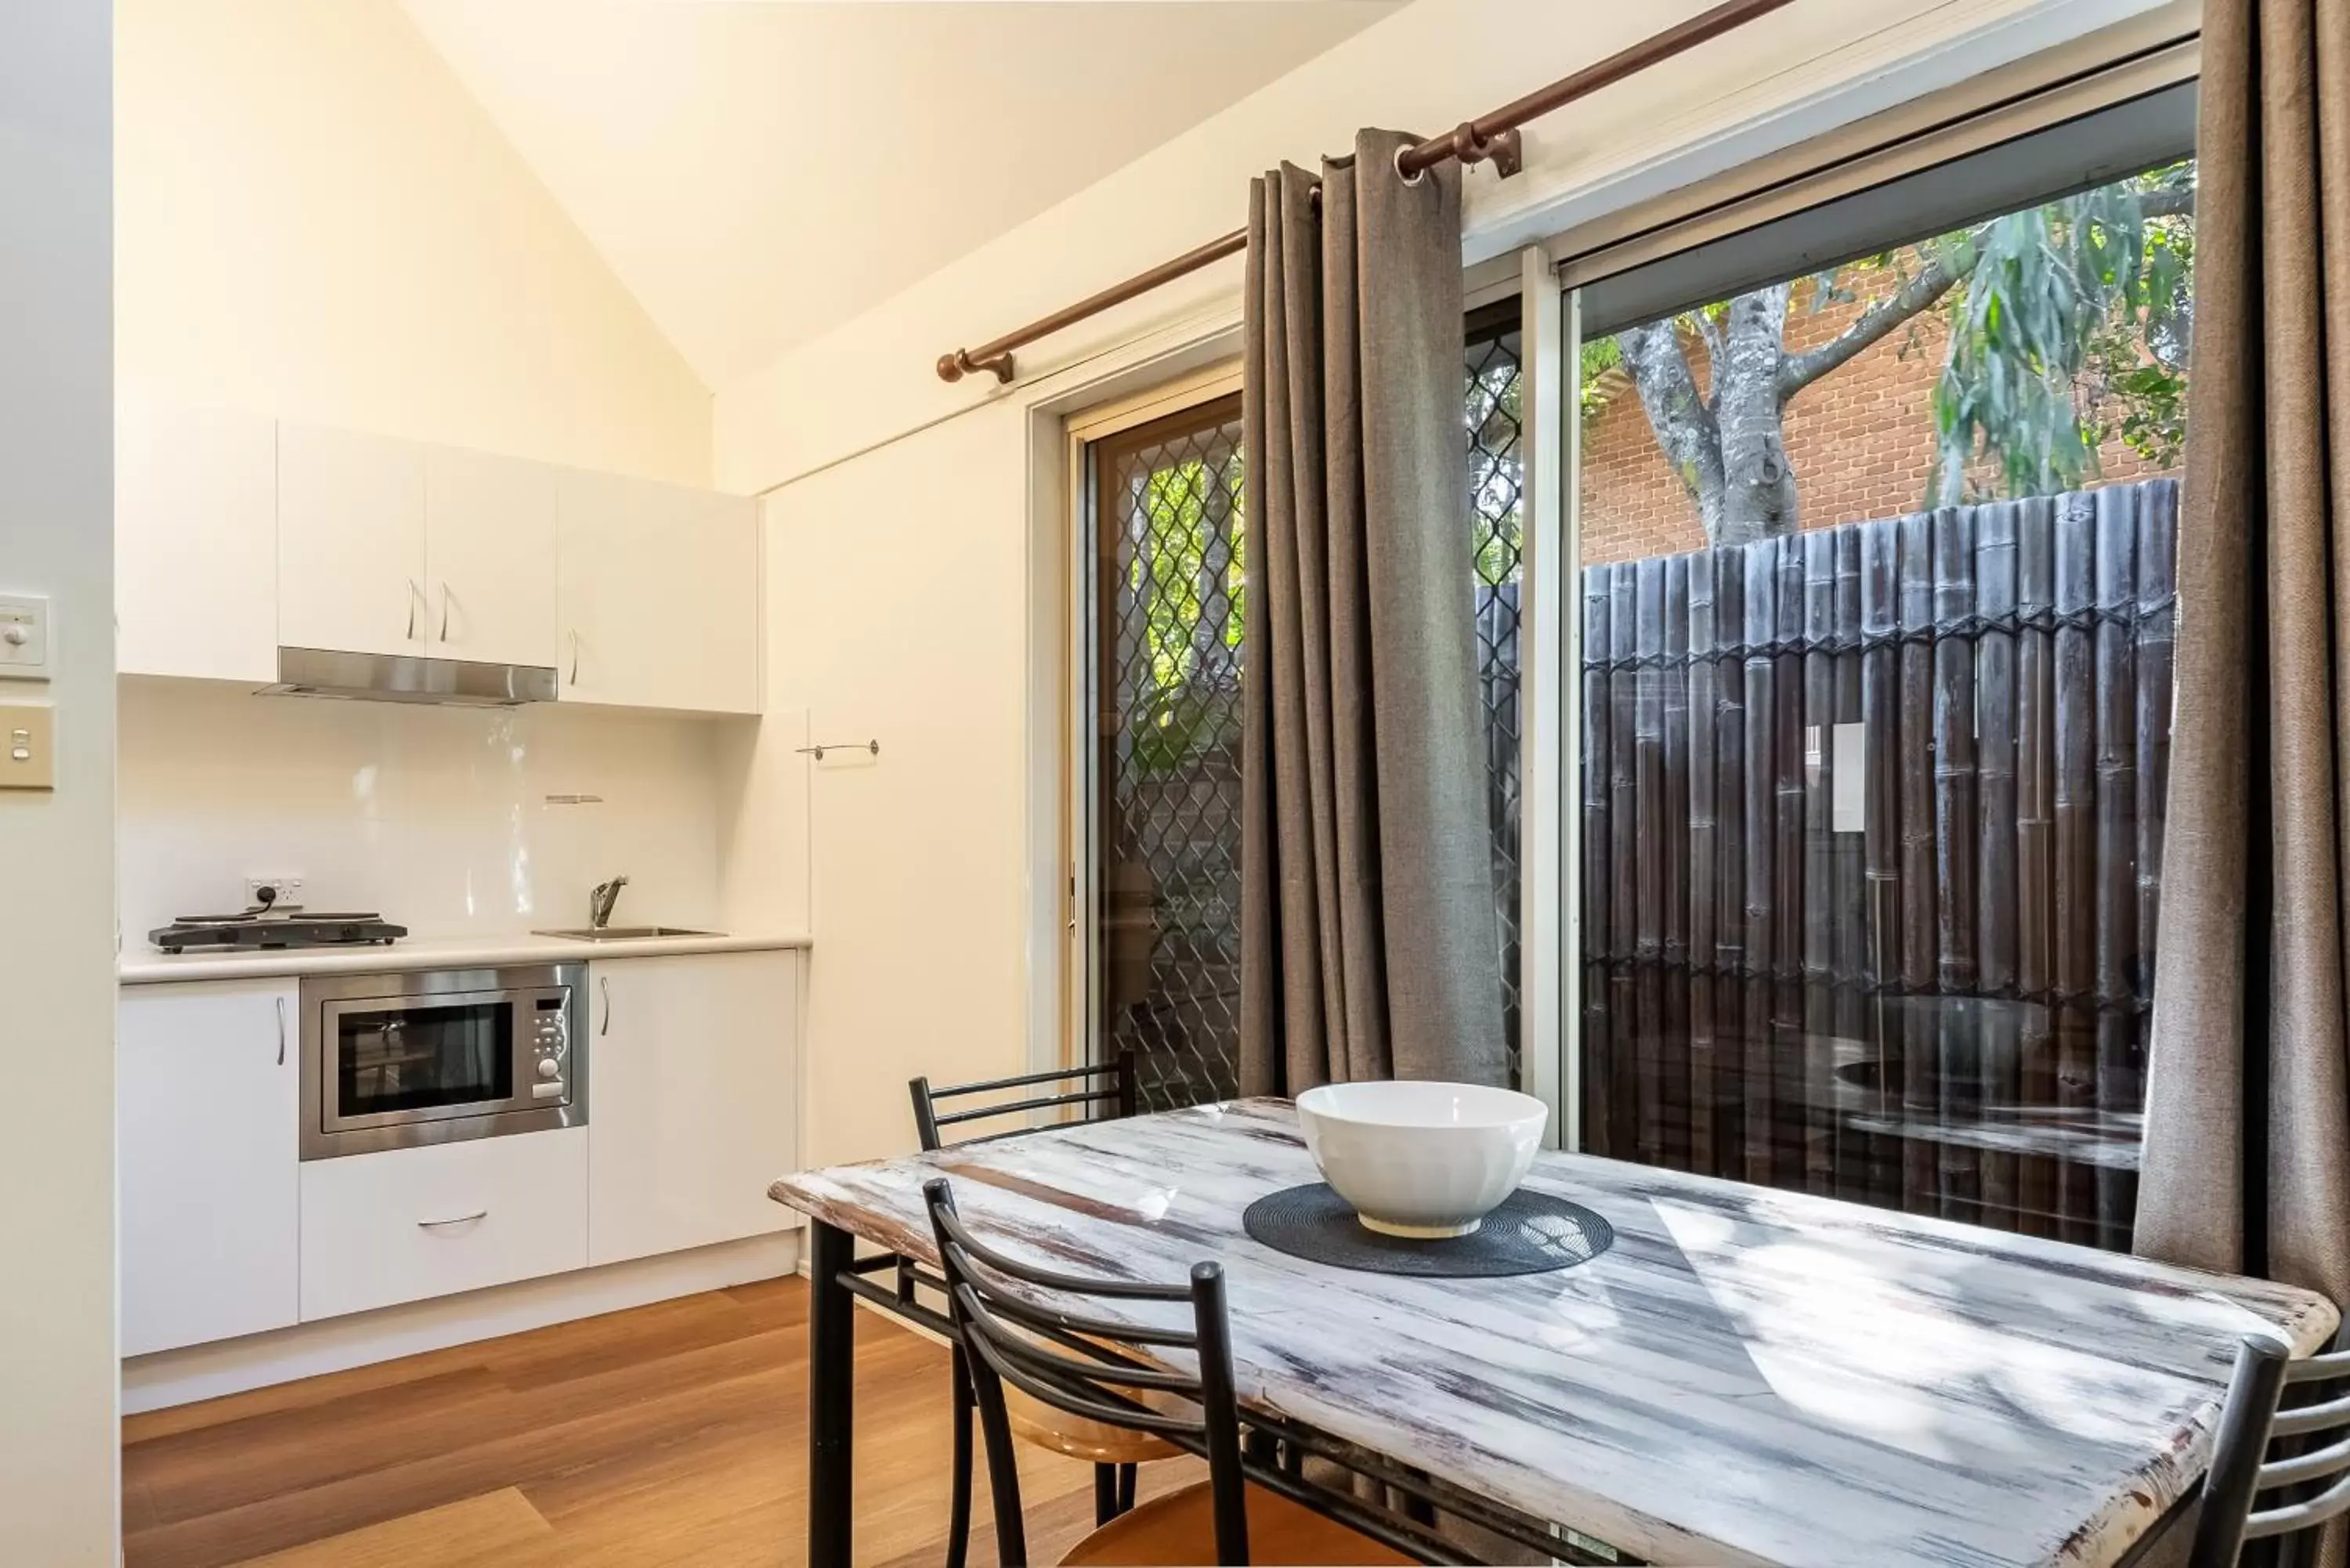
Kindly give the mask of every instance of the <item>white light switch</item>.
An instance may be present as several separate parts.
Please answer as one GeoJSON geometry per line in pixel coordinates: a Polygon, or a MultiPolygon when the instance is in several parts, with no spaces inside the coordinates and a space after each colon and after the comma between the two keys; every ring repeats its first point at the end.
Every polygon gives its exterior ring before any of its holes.
{"type": "Polygon", "coordinates": [[[0,678],[45,680],[50,678],[50,633],[48,599],[44,596],[0,595],[0,678]]]}
{"type": "Polygon", "coordinates": [[[46,705],[25,703],[0,703],[0,789],[47,790],[54,787],[53,741],[54,709],[46,705]]]}

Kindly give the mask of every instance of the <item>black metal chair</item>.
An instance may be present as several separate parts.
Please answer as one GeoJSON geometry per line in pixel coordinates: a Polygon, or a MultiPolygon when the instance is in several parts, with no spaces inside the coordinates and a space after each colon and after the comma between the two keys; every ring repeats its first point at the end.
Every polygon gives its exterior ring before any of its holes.
{"type": "Polygon", "coordinates": [[[2299,1407],[2281,1407],[2289,1389],[2350,1380],[2350,1349],[2293,1360],[2287,1346],[2272,1339],[2254,1336],[2240,1347],[2206,1475],[2201,1511],[2189,1558],[2189,1568],[2235,1568],[2246,1542],[2279,1539],[2281,1552],[2297,1547],[2314,1547],[2317,1527],[2350,1511],[2350,1393],[2339,1392],[2299,1407]],[[2271,1459],[2270,1445],[2286,1439],[2294,1451],[2271,1459]],[[2285,1493],[2262,1508],[2262,1493],[2285,1493]]]}
{"type": "Polygon", "coordinates": [[[1149,1501],[1098,1527],[1060,1560],[1066,1564],[1246,1564],[1253,1538],[1274,1562],[1295,1564],[1388,1564],[1413,1560],[1246,1477],[1222,1272],[1214,1263],[1197,1263],[1183,1285],[1079,1277],[1018,1262],[975,1238],[960,1220],[947,1179],[935,1178],[924,1189],[955,1325],[962,1339],[988,1452],[1000,1562],[1007,1568],[1024,1568],[1029,1561],[1007,1393],[1014,1389],[1045,1405],[1100,1425],[1148,1432],[1207,1460],[1209,1479],[1149,1501]],[[1080,1311],[1043,1308],[998,1281],[1060,1296],[1190,1304],[1190,1327],[1133,1327],[1080,1311]],[[1172,1351],[1198,1366],[1194,1374],[1148,1361],[1145,1346],[1172,1351]]]}
{"type": "MultiPolygon", "coordinates": [[[[908,1084],[921,1149],[933,1152],[952,1143],[989,1141],[1038,1130],[1029,1119],[1039,1112],[1077,1108],[1090,1119],[1131,1116],[1137,1108],[1134,1054],[1129,1051],[1105,1064],[934,1088],[925,1075],[908,1084]],[[1014,1116],[1022,1118],[1017,1126],[949,1139],[941,1131],[1014,1116]],[[1049,1088],[1059,1091],[1003,1098],[1016,1090],[1049,1088]]],[[[1016,1394],[1012,1401],[1014,1429],[1027,1441],[1095,1464],[1096,1522],[1103,1525],[1134,1505],[1138,1462],[1170,1457],[1178,1450],[1146,1434],[1054,1418],[1054,1414],[1016,1394]]],[[[947,1568],[962,1568],[966,1561],[972,1480],[972,1397],[964,1350],[959,1345],[952,1352],[953,1449],[947,1568]]]]}
{"type": "Polygon", "coordinates": [[[1066,1107],[1084,1108],[1087,1119],[1104,1119],[1094,1107],[1111,1106],[1110,1116],[1123,1117],[1134,1115],[1137,1108],[1134,1054],[1123,1050],[1112,1062],[935,1088],[924,1075],[909,1082],[918,1135],[924,1151],[934,1151],[952,1142],[972,1142],[1014,1136],[1037,1129],[1026,1124],[973,1137],[945,1137],[941,1128],[1066,1107]],[[1059,1091],[1008,1100],[993,1100],[941,1114],[939,1102],[977,1098],[1014,1090],[1058,1085],[1075,1085],[1059,1091]]]}

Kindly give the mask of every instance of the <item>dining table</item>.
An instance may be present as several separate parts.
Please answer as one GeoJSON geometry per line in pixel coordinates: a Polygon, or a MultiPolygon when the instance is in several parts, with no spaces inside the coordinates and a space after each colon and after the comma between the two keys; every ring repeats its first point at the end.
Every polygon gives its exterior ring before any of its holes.
{"type": "MultiPolygon", "coordinates": [[[[2305,1355],[2333,1341],[2336,1307],[2310,1292],[1928,1216],[1570,1152],[1540,1153],[1524,1186],[1596,1211],[1615,1232],[1612,1247],[1553,1270],[1499,1278],[1419,1278],[1312,1262],[1258,1243],[1242,1224],[1252,1201],[1319,1179],[1290,1101],[1250,1097],[1112,1120],[1067,1123],[915,1156],[802,1171],[774,1182],[770,1196],[810,1217],[810,1563],[845,1568],[852,1560],[853,1316],[859,1299],[946,1334],[952,1326],[919,1288],[938,1262],[922,1187],[943,1175],[970,1230],[1015,1260],[1118,1280],[1180,1281],[1203,1260],[1222,1266],[1249,1462],[1294,1495],[1332,1464],[1383,1484],[1323,1484],[1325,1509],[1432,1562],[1547,1553],[1557,1561],[1821,1565],[2101,1568],[2137,1562],[2191,1511],[2239,1344],[2270,1334],[2305,1355]],[[1385,1513],[1366,1496],[1403,1499],[1385,1513]]],[[[1137,1325],[1163,1304],[1087,1298],[1087,1311],[1137,1325]]]]}

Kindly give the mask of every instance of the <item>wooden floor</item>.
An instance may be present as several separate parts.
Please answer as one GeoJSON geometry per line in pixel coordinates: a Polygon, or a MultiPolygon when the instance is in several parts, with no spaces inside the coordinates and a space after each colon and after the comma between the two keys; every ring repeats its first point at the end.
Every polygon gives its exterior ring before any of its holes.
{"type": "MultiPolygon", "coordinates": [[[[805,1561],[806,1287],[793,1279],[723,1291],[125,1420],[123,1438],[124,1544],[130,1568],[196,1568],[255,1561],[298,1568],[546,1568],[619,1564],[785,1564],[805,1561]]],[[[858,1313],[858,1562],[906,1568],[942,1563],[950,1459],[945,1350],[874,1314],[858,1313]]],[[[1031,1558],[1047,1563],[1092,1526],[1091,1467],[1023,1448],[1031,1558]]],[[[995,1563],[983,1464],[976,1490],[972,1563],[995,1563]]],[[[1189,1459],[1144,1467],[1140,1488],[1147,1497],[1203,1473],[1189,1459]]]]}

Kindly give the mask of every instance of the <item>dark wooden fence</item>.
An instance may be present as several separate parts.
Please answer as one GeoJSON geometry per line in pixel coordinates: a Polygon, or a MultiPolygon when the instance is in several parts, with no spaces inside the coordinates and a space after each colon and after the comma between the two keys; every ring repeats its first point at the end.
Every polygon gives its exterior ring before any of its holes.
{"type": "Polygon", "coordinates": [[[2105,1245],[2126,1246],[2134,1205],[2170,722],[2177,483],[2165,480],[1844,525],[1684,555],[1596,566],[1583,573],[1583,1133],[1590,1151],[2105,1245]]]}

